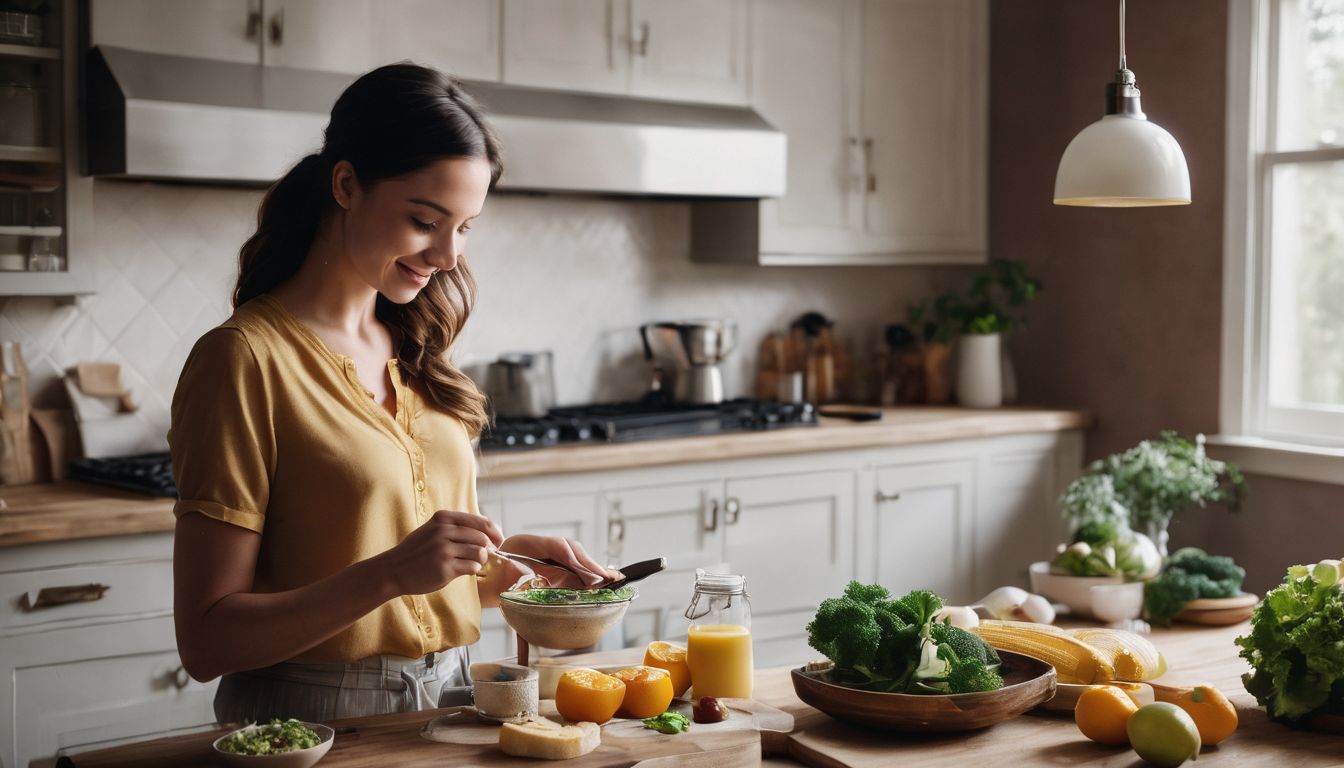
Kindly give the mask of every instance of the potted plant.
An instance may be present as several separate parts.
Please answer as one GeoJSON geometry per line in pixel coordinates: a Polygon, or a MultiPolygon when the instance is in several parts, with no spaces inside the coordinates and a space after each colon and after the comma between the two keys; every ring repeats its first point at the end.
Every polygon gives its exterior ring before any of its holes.
{"type": "Polygon", "coordinates": [[[991,262],[986,270],[976,274],[958,308],[961,324],[957,361],[957,394],[960,403],[971,407],[995,407],[1004,403],[1006,393],[1009,400],[1015,399],[1015,383],[1009,381],[1011,370],[1003,343],[1004,335],[1026,323],[1018,311],[1035,297],[1041,287],[1039,281],[1029,275],[1024,262],[999,259],[991,262]]]}
{"type": "Polygon", "coordinates": [[[1193,443],[1172,431],[1163,431],[1157,439],[1142,441],[1135,447],[1094,462],[1087,467],[1085,474],[1069,485],[1061,499],[1063,514],[1075,531],[1090,523],[1109,522],[1143,533],[1154,542],[1162,559],[1167,555],[1168,525],[1176,514],[1193,504],[1223,503],[1236,510],[1245,493],[1244,476],[1235,465],[1209,458],[1204,450],[1205,438],[1199,434],[1193,443]]]}

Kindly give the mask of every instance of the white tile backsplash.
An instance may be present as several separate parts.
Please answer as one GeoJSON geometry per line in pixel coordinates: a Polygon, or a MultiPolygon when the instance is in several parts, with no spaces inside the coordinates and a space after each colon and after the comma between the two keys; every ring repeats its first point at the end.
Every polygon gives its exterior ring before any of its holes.
{"type": "MultiPolygon", "coordinates": [[[[473,230],[466,253],[479,285],[478,304],[457,349],[462,365],[491,360],[502,351],[553,350],[558,400],[564,404],[638,397],[649,381],[636,329],[646,321],[729,316],[739,323],[740,345],[724,369],[729,393],[749,394],[757,347],[766,331],[783,328],[798,314],[814,309],[832,316],[862,365],[883,324],[903,317],[906,303],[930,293],[954,271],[925,268],[779,268],[696,264],[689,260],[689,210],[685,203],[562,196],[495,195],[473,230]]],[[[195,338],[227,317],[239,246],[252,231],[262,191],[184,185],[99,181],[94,187],[94,251],[71,256],[72,268],[95,270],[100,292],[73,302],[46,298],[0,298],[0,338],[20,340],[33,376],[34,400],[45,407],[66,407],[56,374],[77,362],[95,359],[122,363],[140,406],[144,428],[162,436],[177,375],[195,338]]]]}

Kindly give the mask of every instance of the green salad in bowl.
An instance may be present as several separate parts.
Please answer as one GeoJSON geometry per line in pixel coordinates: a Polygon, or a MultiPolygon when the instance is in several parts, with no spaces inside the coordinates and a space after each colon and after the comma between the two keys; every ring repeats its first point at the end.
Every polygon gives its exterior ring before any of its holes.
{"type": "Polygon", "coordinates": [[[264,765],[276,768],[307,768],[320,760],[330,748],[334,739],[334,730],[328,726],[315,723],[307,723],[291,718],[283,720],[276,718],[267,723],[249,725],[218,738],[213,745],[216,753],[226,764],[247,766],[264,765]]]}
{"type": "Polygon", "coordinates": [[[550,588],[519,589],[500,594],[500,608],[506,622],[528,643],[545,648],[571,650],[586,648],[596,644],[605,632],[617,623],[624,615],[630,602],[638,596],[637,588],[625,586],[615,590],[607,589],[582,590],[550,588]]]}
{"type": "Polygon", "coordinates": [[[634,598],[636,592],[633,587],[622,587],[614,590],[602,588],[587,590],[556,588],[536,588],[524,589],[504,593],[501,597],[511,601],[544,605],[579,605],[624,602],[634,598]]]}

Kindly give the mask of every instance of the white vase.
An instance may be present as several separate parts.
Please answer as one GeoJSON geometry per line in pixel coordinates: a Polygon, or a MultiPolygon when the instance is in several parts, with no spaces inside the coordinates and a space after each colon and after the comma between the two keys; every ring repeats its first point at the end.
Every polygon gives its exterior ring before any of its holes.
{"type": "Polygon", "coordinates": [[[960,337],[958,344],[956,386],[958,401],[963,406],[978,408],[990,408],[999,406],[1003,403],[1001,343],[1001,336],[997,334],[968,334],[960,337]]]}

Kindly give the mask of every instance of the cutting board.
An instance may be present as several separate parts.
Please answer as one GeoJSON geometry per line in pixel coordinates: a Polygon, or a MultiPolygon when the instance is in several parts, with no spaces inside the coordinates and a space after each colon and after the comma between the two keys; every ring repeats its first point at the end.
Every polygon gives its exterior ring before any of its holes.
{"type": "MultiPolygon", "coordinates": [[[[793,728],[793,717],[777,709],[749,700],[726,700],[735,711],[725,723],[709,725],[693,724],[687,733],[666,736],[644,728],[638,721],[615,720],[604,726],[602,746],[589,755],[559,763],[569,768],[752,768],[761,765],[762,752],[785,748],[784,734],[793,728]]],[[[428,722],[460,710],[453,708],[331,721],[337,735],[330,751],[318,764],[319,768],[406,768],[456,766],[540,766],[548,762],[507,756],[497,748],[498,728],[470,723],[462,725],[461,743],[442,743],[424,738],[420,733],[428,722]]],[[[210,768],[218,766],[210,744],[226,731],[218,731],[139,743],[62,758],[57,768],[210,768]]],[[[542,713],[554,712],[553,702],[544,701],[542,713]]]]}

